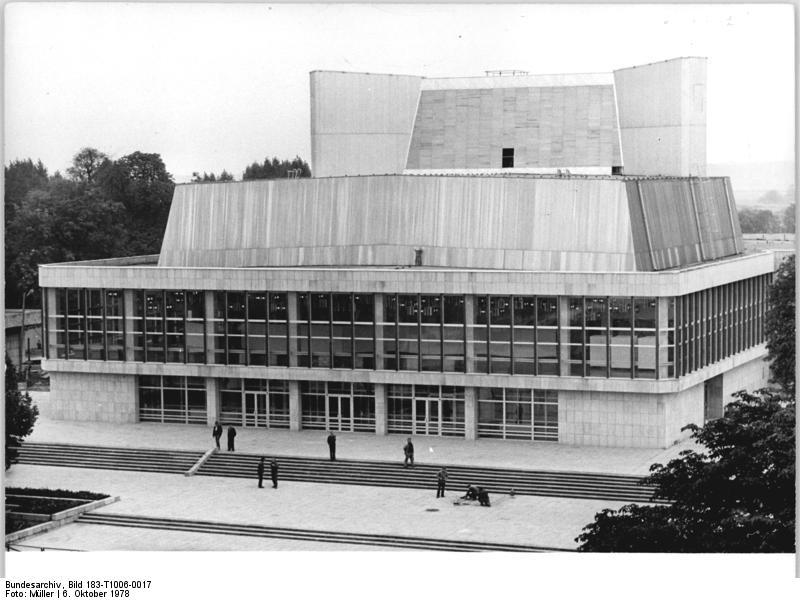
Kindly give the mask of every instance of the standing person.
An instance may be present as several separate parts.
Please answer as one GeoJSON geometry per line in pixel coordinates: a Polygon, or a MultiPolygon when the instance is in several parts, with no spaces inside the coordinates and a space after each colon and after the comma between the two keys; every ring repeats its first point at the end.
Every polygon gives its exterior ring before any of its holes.
{"type": "Polygon", "coordinates": [[[409,461],[412,468],[414,465],[414,447],[411,438],[407,438],[407,443],[404,447],[404,468],[408,468],[409,461]]]}
{"type": "Polygon", "coordinates": [[[447,471],[445,466],[437,473],[437,498],[445,496],[445,491],[447,476],[447,471]]]}
{"type": "Polygon", "coordinates": [[[261,457],[257,468],[258,482],[258,487],[263,489],[263,479],[265,468],[265,457],[261,457]]]}
{"type": "Polygon", "coordinates": [[[278,465],[277,461],[273,458],[270,463],[270,472],[273,485],[273,489],[278,487],[278,465]]]}
{"type": "Polygon", "coordinates": [[[234,440],[237,433],[235,428],[232,425],[228,427],[227,434],[227,451],[234,451],[234,440]]]}
{"type": "Polygon", "coordinates": [[[327,439],[327,443],[329,448],[330,460],[335,462],[336,458],[336,437],[333,432],[329,432],[327,439]]]}
{"type": "Polygon", "coordinates": [[[216,444],[216,449],[220,451],[220,439],[223,433],[223,429],[218,420],[216,420],[212,432],[212,436],[215,440],[216,444]]]}

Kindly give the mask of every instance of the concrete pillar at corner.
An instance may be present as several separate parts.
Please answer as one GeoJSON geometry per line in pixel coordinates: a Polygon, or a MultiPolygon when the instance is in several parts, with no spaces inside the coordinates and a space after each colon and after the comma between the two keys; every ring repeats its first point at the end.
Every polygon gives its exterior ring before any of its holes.
{"type": "MultiPolygon", "coordinates": [[[[297,346],[297,330],[298,326],[297,319],[297,292],[287,292],[287,311],[289,344],[288,351],[289,366],[294,367],[298,366],[297,346]]],[[[290,392],[290,403],[291,401],[291,391],[290,392]]],[[[299,428],[299,420],[298,422],[298,430],[299,428]]],[[[297,386],[295,381],[295,388],[297,386]]],[[[290,389],[291,390],[291,382],[290,389]]]]}
{"type": "Polygon", "coordinates": [[[376,435],[386,435],[387,431],[387,415],[386,388],[386,384],[375,384],[374,390],[375,392],[375,412],[376,426],[375,431],[376,435]]]}
{"type": "Polygon", "coordinates": [[[289,409],[290,431],[297,431],[301,430],[301,402],[299,385],[299,381],[289,381],[289,409]]]}
{"type": "Polygon", "coordinates": [[[474,387],[465,387],[465,439],[470,440],[477,440],[478,409],[478,389],[474,387]]]}
{"type": "Polygon", "coordinates": [[[207,424],[213,426],[215,422],[219,417],[219,394],[216,378],[206,378],[205,382],[206,386],[207,418],[207,424]]]}
{"type": "Polygon", "coordinates": [[[134,361],[134,337],[133,333],[134,325],[134,293],[141,293],[141,290],[123,290],[124,329],[124,345],[125,361],[129,362],[134,361]]]}
{"type": "Polygon", "coordinates": [[[560,366],[560,376],[566,376],[570,375],[570,366],[569,362],[570,356],[570,349],[569,345],[570,337],[570,332],[569,328],[570,320],[569,299],[565,296],[558,296],[558,303],[559,342],[560,352],[559,360],[560,366]]]}
{"type": "Polygon", "coordinates": [[[474,346],[473,342],[474,338],[474,295],[466,295],[464,307],[465,325],[465,364],[467,373],[475,373],[474,346]]]}

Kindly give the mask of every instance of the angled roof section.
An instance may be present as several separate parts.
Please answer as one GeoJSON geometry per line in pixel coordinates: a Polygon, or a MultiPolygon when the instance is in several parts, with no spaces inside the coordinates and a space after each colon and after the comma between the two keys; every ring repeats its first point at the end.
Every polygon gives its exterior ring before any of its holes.
{"type": "Polygon", "coordinates": [[[213,267],[414,266],[416,249],[423,250],[423,265],[443,268],[605,272],[648,271],[687,265],[737,253],[743,247],[726,179],[688,181],[680,178],[631,179],[618,177],[488,176],[405,176],[352,177],[180,185],[176,187],[158,266],[213,267]]]}

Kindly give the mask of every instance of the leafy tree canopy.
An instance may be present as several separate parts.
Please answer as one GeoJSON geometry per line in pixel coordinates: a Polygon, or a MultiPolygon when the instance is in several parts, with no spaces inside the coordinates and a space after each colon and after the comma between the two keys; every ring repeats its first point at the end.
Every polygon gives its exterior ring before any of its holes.
{"type": "MultiPolygon", "coordinates": [[[[19,306],[22,294],[37,287],[38,265],[47,263],[157,253],[160,247],[172,197],[174,184],[160,156],[153,153],[134,152],[115,161],[110,160],[104,153],[92,148],[83,148],[74,158],[67,180],[57,173],[49,178],[43,164],[30,161],[15,161],[6,168],[6,173],[11,175],[14,185],[6,190],[6,200],[17,199],[16,209],[6,213],[6,306],[19,306]]],[[[39,300],[31,298],[33,306],[39,300]]]]}
{"type": "Polygon", "coordinates": [[[739,217],[742,233],[775,233],[781,231],[781,225],[777,217],[772,211],[765,209],[744,208],[739,211],[739,217]]]}
{"type": "Polygon", "coordinates": [[[796,223],[796,203],[792,202],[789,206],[785,208],[783,212],[782,219],[783,231],[789,233],[794,233],[796,228],[795,221],[796,223]]]}
{"type": "Polygon", "coordinates": [[[86,183],[93,183],[95,177],[102,166],[109,161],[108,156],[102,152],[94,148],[88,147],[84,147],[73,157],[72,166],[67,169],[67,174],[75,181],[86,183]]]}
{"type": "Polygon", "coordinates": [[[687,450],[666,465],[654,464],[645,483],[657,486],[655,498],[671,502],[666,505],[626,505],[618,511],[605,510],[598,514],[576,539],[581,551],[616,552],[794,552],[795,399],[775,390],[762,390],[754,394],[739,392],[736,400],[727,405],[724,417],[708,422],[703,428],[689,424],[693,438],[706,449],[701,452],[687,450]]]}
{"type": "Polygon", "coordinates": [[[196,183],[219,182],[234,181],[234,176],[223,169],[219,176],[216,176],[213,172],[209,174],[203,171],[202,177],[198,172],[193,172],[191,181],[196,183]]]}
{"type": "Polygon", "coordinates": [[[765,320],[765,333],[767,340],[768,357],[771,362],[772,381],[784,388],[793,397],[795,393],[795,332],[796,328],[795,315],[795,256],[791,255],[783,260],[774,278],[769,291],[769,307],[765,320]]]}
{"type": "Polygon", "coordinates": [[[6,470],[15,462],[18,456],[18,449],[23,438],[28,436],[32,431],[38,416],[38,407],[33,405],[30,395],[19,391],[16,369],[6,354],[6,402],[5,406],[6,426],[5,466],[6,470]]]}
{"type": "Polygon", "coordinates": [[[272,179],[285,178],[291,175],[297,177],[311,177],[311,171],[309,165],[302,159],[298,156],[291,160],[278,160],[275,156],[271,159],[265,158],[264,162],[260,164],[256,162],[245,168],[242,178],[243,180],[264,179],[272,179]]]}

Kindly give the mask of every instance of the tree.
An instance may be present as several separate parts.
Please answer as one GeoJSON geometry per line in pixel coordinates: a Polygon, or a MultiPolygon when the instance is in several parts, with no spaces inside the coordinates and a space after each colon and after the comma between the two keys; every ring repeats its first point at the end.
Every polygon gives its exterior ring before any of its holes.
{"type": "Polygon", "coordinates": [[[795,398],[777,390],[761,390],[754,395],[739,391],[736,400],[727,405],[723,417],[709,422],[703,427],[688,425],[694,439],[704,447],[704,451],[687,450],[666,465],[654,464],[644,483],[656,486],[655,498],[668,501],[668,505],[640,506],[633,504],[622,507],[619,511],[605,510],[598,514],[576,539],[580,551],[654,552],[794,552],[795,398]]]}
{"type": "Polygon", "coordinates": [[[137,151],[107,165],[98,173],[98,185],[101,194],[110,201],[120,204],[123,208],[126,221],[121,252],[117,253],[118,257],[141,254],[151,254],[159,252],[168,216],[174,188],[172,176],[168,173],[160,155],[153,153],[143,153],[137,151]]]}
{"type": "Polygon", "coordinates": [[[217,182],[234,181],[234,176],[223,169],[219,176],[216,176],[213,172],[209,174],[203,171],[202,177],[198,172],[193,172],[191,181],[194,183],[217,182]]]}
{"type": "Polygon", "coordinates": [[[302,159],[298,155],[290,161],[285,160],[279,161],[276,156],[271,159],[265,158],[263,165],[256,162],[245,168],[242,178],[244,180],[285,178],[290,176],[306,178],[311,176],[311,171],[309,165],[302,159]]]}
{"type": "Polygon", "coordinates": [[[38,408],[32,404],[32,400],[29,394],[20,392],[18,388],[17,373],[15,368],[7,354],[6,356],[6,402],[5,406],[6,426],[5,466],[6,470],[15,462],[18,456],[18,449],[23,438],[28,436],[32,431],[38,416],[38,408]]]}
{"type": "Polygon", "coordinates": [[[73,166],[67,169],[68,175],[75,181],[86,183],[93,183],[96,175],[102,166],[109,162],[108,156],[102,152],[94,148],[88,147],[83,147],[73,158],[73,166]]]}
{"type": "Polygon", "coordinates": [[[768,358],[771,362],[772,381],[778,384],[794,397],[795,391],[795,332],[796,328],[795,315],[795,256],[791,255],[783,260],[770,286],[768,299],[769,307],[765,319],[765,333],[767,341],[768,358]]]}
{"type": "Polygon", "coordinates": [[[772,233],[777,232],[780,228],[777,218],[772,211],[765,209],[758,209],[746,208],[739,211],[740,226],[743,233],[772,233]]]}
{"type": "Polygon", "coordinates": [[[5,250],[5,267],[6,279],[5,283],[6,299],[6,305],[10,307],[18,307],[21,303],[21,295],[26,290],[25,283],[19,281],[10,271],[17,252],[8,234],[11,225],[14,221],[19,210],[25,203],[29,193],[44,188],[48,185],[48,175],[47,170],[40,160],[34,163],[31,159],[12,161],[5,169],[5,199],[4,223],[6,235],[4,240],[5,250]]]}
{"type": "Polygon", "coordinates": [[[96,259],[115,255],[120,251],[125,221],[122,206],[102,196],[96,189],[73,181],[53,178],[46,189],[32,191],[7,232],[9,244],[14,247],[15,255],[8,269],[19,285],[21,291],[35,288],[38,277],[38,265],[53,262],[96,259]]]}
{"type": "Polygon", "coordinates": [[[5,169],[5,210],[6,224],[12,220],[16,211],[23,203],[28,193],[35,189],[40,189],[46,186],[48,182],[48,173],[46,168],[40,160],[35,163],[29,159],[12,161],[5,169]]]}
{"type": "Polygon", "coordinates": [[[796,205],[793,201],[784,211],[782,217],[782,228],[784,232],[789,233],[795,233],[796,205]]]}

